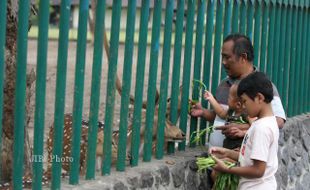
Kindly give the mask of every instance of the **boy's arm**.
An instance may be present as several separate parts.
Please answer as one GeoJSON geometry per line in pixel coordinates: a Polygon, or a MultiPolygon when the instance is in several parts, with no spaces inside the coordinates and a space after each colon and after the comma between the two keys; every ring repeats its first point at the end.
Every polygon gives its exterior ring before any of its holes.
{"type": "Polygon", "coordinates": [[[239,176],[251,179],[252,178],[259,178],[263,176],[266,168],[266,162],[257,160],[253,160],[253,164],[252,166],[242,167],[235,167],[229,168],[225,165],[223,161],[219,160],[218,158],[214,158],[214,159],[217,163],[213,168],[218,171],[221,172],[234,174],[239,176]]]}
{"type": "Polygon", "coordinates": [[[226,148],[220,147],[212,147],[209,149],[209,153],[216,156],[220,158],[229,158],[235,161],[238,161],[239,153],[238,151],[232,150],[226,148]]]}
{"type": "Polygon", "coordinates": [[[220,118],[225,119],[226,119],[227,115],[227,110],[223,109],[223,108],[217,101],[211,93],[212,92],[206,91],[205,90],[204,97],[207,101],[208,100],[213,108],[214,111],[220,118]]]}

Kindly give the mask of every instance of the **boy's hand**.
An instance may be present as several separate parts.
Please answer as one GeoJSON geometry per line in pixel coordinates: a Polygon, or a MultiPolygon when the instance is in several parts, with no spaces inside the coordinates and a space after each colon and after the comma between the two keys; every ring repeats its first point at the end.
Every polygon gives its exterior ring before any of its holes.
{"type": "Polygon", "coordinates": [[[214,160],[216,164],[217,165],[213,166],[213,169],[220,172],[226,172],[228,168],[223,161],[216,157],[217,156],[211,155],[214,160]]]}
{"type": "Polygon", "coordinates": [[[212,147],[209,149],[209,153],[212,155],[217,157],[218,158],[223,159],[221,158],[226,158],[227,156],[227,152],[225,148],[219,147],[212,147]]]}
{"type": "Polygon", "coordinates": [[[206,90],[205,91],[203,95],[204,99],[209,101],[214,99],[214,97],[211,92],[210,92],[206,90]]]}

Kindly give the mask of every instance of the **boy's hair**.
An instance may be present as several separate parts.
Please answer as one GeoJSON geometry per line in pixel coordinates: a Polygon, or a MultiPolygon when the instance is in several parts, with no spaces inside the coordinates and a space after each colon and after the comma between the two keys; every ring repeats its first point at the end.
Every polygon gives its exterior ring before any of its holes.
{"type": "Polygon", "coordinates": [[[264,95],[265,99],[264,101],[267,103],[269,103],[272,101],[273,97],[273,87],[271,82],[265,74],[261,72],[253,72],[246,77],[240,81],[239,86],[238,84],[237,94],[239,97],[243,94],[245,94],[251,98],[253,101],[254,99],[258,93],[262,93],[260,94],[264,95]]]}
{"type": "Polygon", "coordinates": [[[254,49],[250,39],[246,36],[245,35],[236,33],[237,34],[231,34],[229,35],[224,39],[224,43],[229,41],[233,41],[234,43],[233,49],[233,53],[239,58],[242,54],[246,54],[246,57],[249,62],[253,61],[254,57],[254,49]]]}

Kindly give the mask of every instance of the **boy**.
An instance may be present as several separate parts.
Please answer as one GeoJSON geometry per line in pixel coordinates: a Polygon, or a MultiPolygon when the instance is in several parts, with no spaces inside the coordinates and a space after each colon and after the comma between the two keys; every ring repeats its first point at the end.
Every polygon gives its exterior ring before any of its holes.
{"type": "Polygon", "coordinates": [[[243,141],[239,155],[235,151],[223,148],[215,147],[210,148],[209,152],[212,154],[217,164],[213,167],[216,171],[238,175],[241,177],[239,183],[238,189],[242,190],[244,189],[267,190],[276,190],[277,186],[275,176],[278,166],[277,152],[278,148],[279,129],[274,115],[270,103],[273,98],[273,93],[272,84],[263,72],[254,72],[240,81],[238,88],[238,96],[241,97],[242,102],[247,112],[250,117],[257,117],[246,134],[243,141]],[[224,157],[239,161],[240,166],[236,167],[228,168],[220,158],[226,158],[224,157]]]}

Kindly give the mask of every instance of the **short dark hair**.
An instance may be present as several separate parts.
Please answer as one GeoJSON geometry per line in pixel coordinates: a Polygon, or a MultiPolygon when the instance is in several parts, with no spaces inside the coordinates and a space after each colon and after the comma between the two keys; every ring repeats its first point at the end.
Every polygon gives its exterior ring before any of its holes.
{"type": "Polygon", "coordinates": [[[273,86],[271,82],[265,74],[261,72],[253,72],[240,81],[239,86],[238,84],[237,94],[239,97],[243,94],[245,94],[251,98],[253,101],[255,97],[258,93],[259,93],[263,94],[265,98],[265,102],[268,103],[270,103],[272,101],[273,97],[273,86]]]}
{"type": "Polygon", "coordinates": [[[246,36],[242,34],[237,33],[235,34],[231,34],[227,36],[224,40],[224,43],[229,41],[233,41],[234,43],[233,49],[233,53],[239,58],[242,54],[246,54],[246,57],[248,61],[252,62],[254,58],[254,49],[250,39],[246,36]]]}

